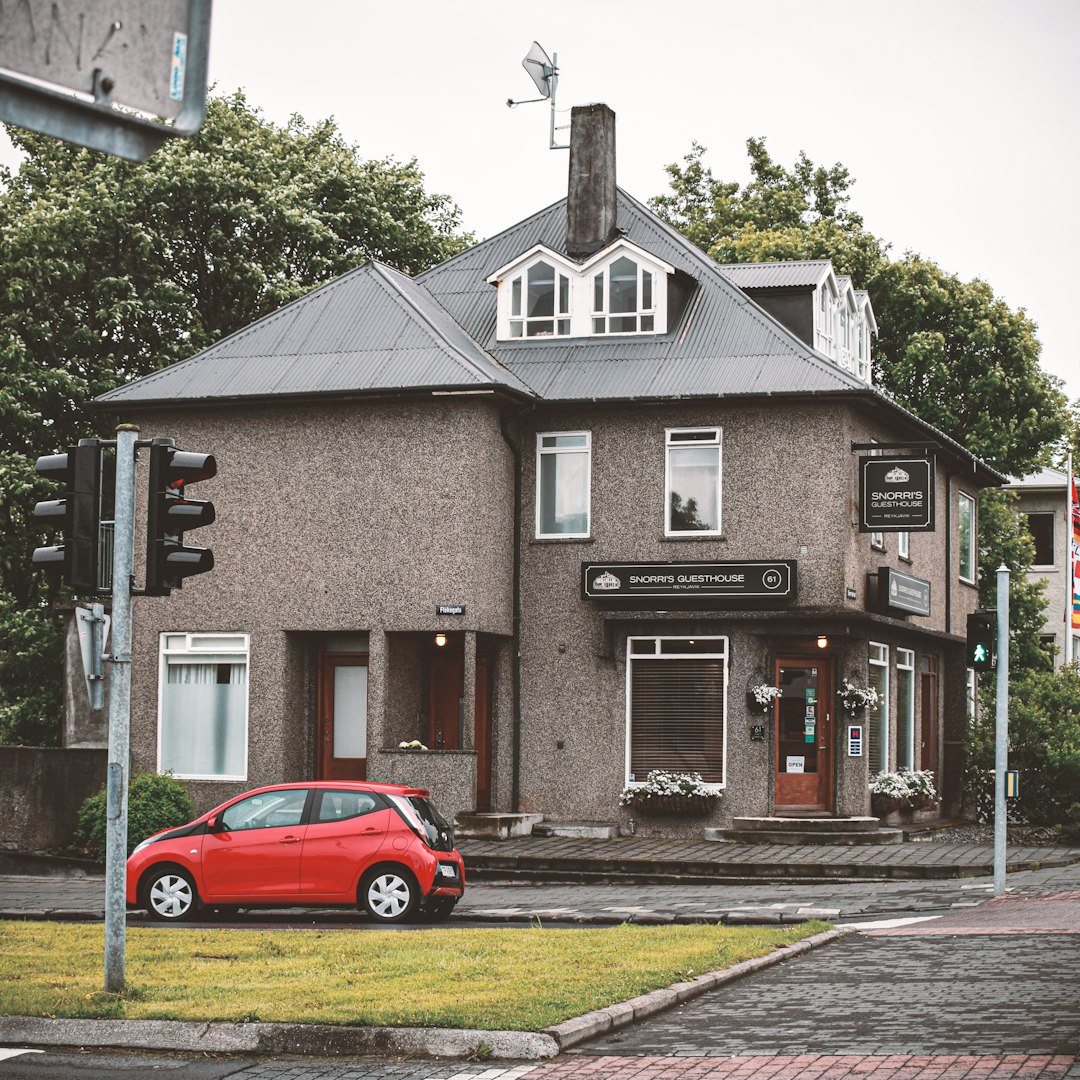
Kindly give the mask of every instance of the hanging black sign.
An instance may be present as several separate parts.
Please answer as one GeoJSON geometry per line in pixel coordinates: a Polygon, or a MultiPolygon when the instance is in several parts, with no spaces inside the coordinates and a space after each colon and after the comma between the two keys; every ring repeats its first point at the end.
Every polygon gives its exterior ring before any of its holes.
{"type": "Polygon", "coordinates": [[[739,600],[753,598],[774,601],[794,600],[796,585],[796,562],[792,560],[760,561],[707,563],[700,562],[682,563],[665,562],[582,564],[582,595],[584,599],[603,600],[651,599],[676,600],[739,600]]]}
{"type": "Polygon", "coordinates": [[[922,457],[868,456],[860,458],[860,532],[886,532],[893,531],[926,532],[935,530],[934,509],[934,487],[935,473],[933,456],[922,457]]]}

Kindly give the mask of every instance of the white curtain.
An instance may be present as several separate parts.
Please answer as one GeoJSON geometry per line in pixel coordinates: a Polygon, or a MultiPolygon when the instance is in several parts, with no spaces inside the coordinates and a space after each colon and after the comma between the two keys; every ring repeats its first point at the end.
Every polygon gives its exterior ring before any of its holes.
{"type": "Polygon", "coordinates": [[[234,657],[192,659],[169,657],[167,661],[166,680],[162,690],[161,743],[160,768],[184,776],[245,776],[247,678],[247,664],[234,657]]]}

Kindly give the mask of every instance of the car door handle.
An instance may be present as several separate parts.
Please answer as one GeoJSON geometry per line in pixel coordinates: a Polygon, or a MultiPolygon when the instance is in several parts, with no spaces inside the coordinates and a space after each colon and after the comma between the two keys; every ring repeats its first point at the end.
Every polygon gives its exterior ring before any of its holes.
{"type": "Polygon", "coordinates": [[[284,844],[293,844],[301,842],[301,838],[293,836],[288,836],[279,841],[279,843],[284,844]]]}

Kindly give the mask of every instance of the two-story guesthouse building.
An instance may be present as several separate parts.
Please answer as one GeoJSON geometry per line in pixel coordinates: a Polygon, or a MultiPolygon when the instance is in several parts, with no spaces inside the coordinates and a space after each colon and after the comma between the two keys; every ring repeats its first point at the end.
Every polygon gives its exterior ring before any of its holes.
{"type": "Polygon", "coordinates": [[[687,833],[749,815],[865,816],[871,774],[901,765],[933,769],[948,803],[958,801],[965,702],[964,617],[976,607],[977,490],[1003,479],[871,385],[872,304],[826,262],[721,268],[614,183],[614,115],[604,105],[574,109],[568,197],[412,280],[372,261],[185,361],[104,395],[97,403],[152,435],[216,456],[220,473],[206,488],[218,521],[197,536],[215,552],[216,568],[168,597],[137,600],[133,670],[133,753],[136,768],[168,770],[189,781],[200,809],[257,782],[351,777],[424,783],[449,811],[523,811],[557,821],[611,822],[636,832],[687,833]],[[932,460],[933,530],[861,532],[860,461],[891,451],[932,460]],[[654,769],[699,772],[721,795],[707,820],[640,820],[618,797],[654,769]],[[879,691],[877,707],[848,713],[837,694],[844,681],[879,691]],[[764,709],[748,691],[764,684],[784,692],[764,709]]]}

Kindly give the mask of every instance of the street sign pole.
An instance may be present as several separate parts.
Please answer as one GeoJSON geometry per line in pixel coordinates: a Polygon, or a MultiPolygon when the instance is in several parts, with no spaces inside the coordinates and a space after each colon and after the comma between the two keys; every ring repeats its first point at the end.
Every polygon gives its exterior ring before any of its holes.
{"type": "Polygon", "coordinates": [[[109,657],[109,733],[107,787],[105,947],[105,992],[121,993],[125,983],[127,817],[130,744],[131,627],[135,492],[135,459],[138,428],[125,423],[117,428],[112,599],[112,651],[109,657]]]}
{"type": "Polygon", "coordinates": [[[996,690],[994,808],[994,894],[999,895],[1005,891],[1006,863],[1006,774],[1008,766],[1008,691],[1009,669],[1009,568],[1003,563],[997,570],[997,673],[996,690]]]}

